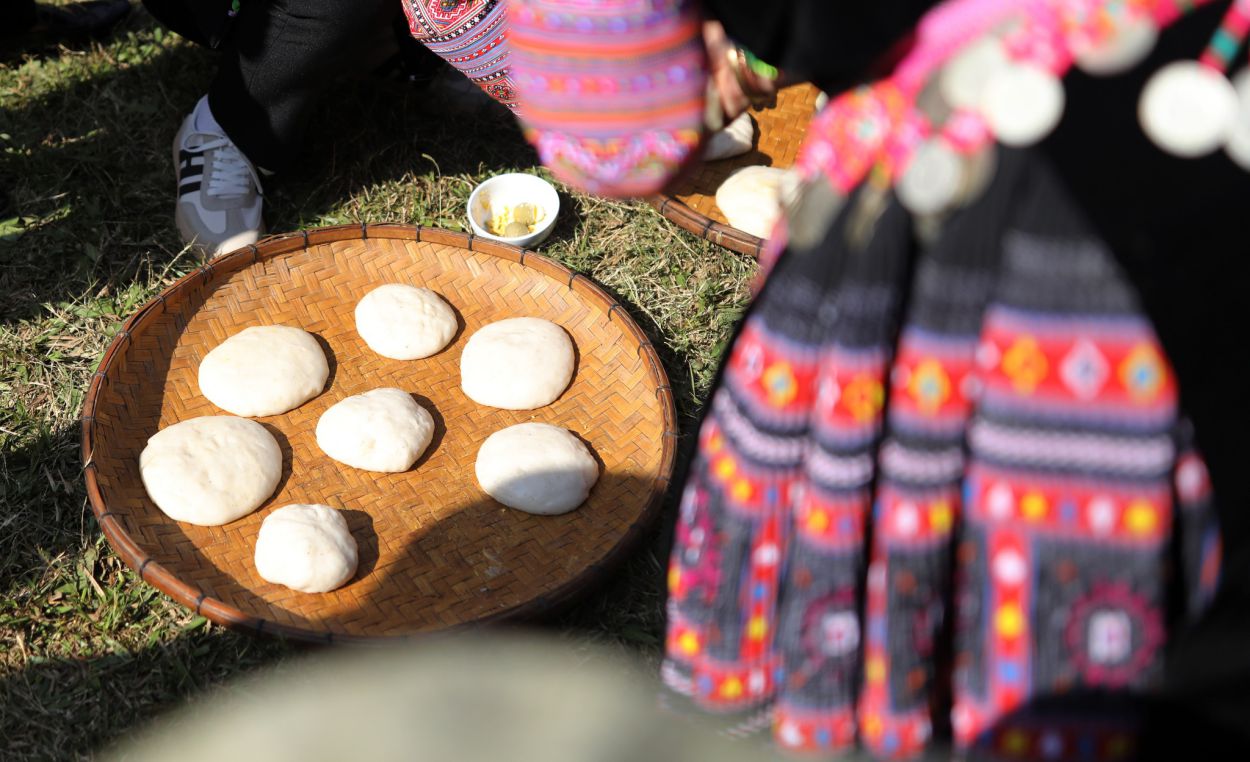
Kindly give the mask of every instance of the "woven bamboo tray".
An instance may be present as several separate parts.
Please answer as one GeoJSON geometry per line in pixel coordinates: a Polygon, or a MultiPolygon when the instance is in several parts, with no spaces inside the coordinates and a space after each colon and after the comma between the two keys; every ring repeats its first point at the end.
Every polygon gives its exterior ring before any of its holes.
{"type": "Polygon", "coordinates": [[[816,101],[820,91],[811,84],[799,84],[784,88],[778,93],[776,105],[771,108],[750,111],[757,123],[757,142],[753,150],[737,157],[702,163],[689,175],[673,186],[669,194],[653,196],[648,200],[663,216],[686,230],[732,250],[758,258],[764,240],[729,225],[715,202],[716,189],[735,171],[746,166],[770,166],[785,169],[794,164],[813,115],[816,101]]]}
{"type": "Polygon", "coordinates": [[[83,456],[90,504],[110,544],[143,579],[214,622],[307,641],[371,640],[429,632],[488,620],[539,615],[567,602],[608,573],[653,521],[672,472],[676,433],[672,393],[655,351],[624,309],[590,280],[536,254],[459,233],[394,225],[329,228],[277,237],[224,256],[180,280],[126,322],[92,380],[83,413],[83,456]],[[319,336],[330,361],[330,380],[323,394],[287,414],[257,419],[276,436],[284,452],[284,477],[276,495],[253,514],[222,527],[198,527],[169,520],[146,496],[138,471],[138,456],[151,434],[177,421],[221,412],[200,395],[195,373],[208,350],[245,326],[268,323],[295,324],[319,336]],[[583,437],[602,464],[601,476],[585,505],[564,516],[538,517],[505,508],[480,492],[473,471],[478,446],[490,433],[529,419],[561,425],[583,437]],[[467,337],[487,322],[514,316],[542,316],[565,327],[575,341],[578,357],[574,380],[556,403],[536,411],[505,411],[476,405],[459,390],[459,356],[467,337]],[[396,386],[418,394],[436,418],[434,441],[412,470],[397,475],[360,471],[334,462],[316,446],[314,428],[321,413],[344,397],[382,386],[396,386]],[[360,550],[359,572],[343,589],[318,595],[300,593],[259,579],[252,559],[260,522],[272,509],[292,502],[321,502],[343,508],[360,550]],[[426,285],[447,298],[463,323],[451,346],[431,358],[403,363],[370,352],[354,329],[354,304],[369,290],[388,281],[426,285]]]}

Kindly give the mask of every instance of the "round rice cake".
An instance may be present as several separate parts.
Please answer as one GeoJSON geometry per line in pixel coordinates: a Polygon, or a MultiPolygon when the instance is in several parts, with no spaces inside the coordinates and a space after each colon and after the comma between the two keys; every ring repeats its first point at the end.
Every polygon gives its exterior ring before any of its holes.
{"type": "Polygon", "coordinates": [[[506,506],[537,515],[555,515],[569,512],[583,503],[599,476],[598,464],[582,441],[565,429],[544,423],[529,422],[508,427],[492,434],[480,447],[475,466],[478,483],[488,495],[506,506]]]}
{"type": "Polygon", "coordinates": [[[408,470],[424,452],[432,440],[434,429],[434,418],[406,392],[395,388],[379,388],[341,400],[323,413],[316,426],[316,440],[323,452],[341,463],[364,470],[380,472],[400,472],[408,470]]]}
{"type": "Polygon", "coordinates": [[[140,455],[139,464],[141,480],[149,496],[161,511],[176,521],[203,526],[223,525],[251,513],[273,494],[282,476],[282,453],[274,437],[258,422],[233,416],[207,416],[187,420],[167,427],[151,437],[140,455]]]}
{"type": "Polygon", "coordinates": [[[355,573],[358,561],[358,547],[341,512],[330,506],[318,504],[290,504],[277,509],[264,518],[258,534],[254,558],[258,574],[267,581],[307,593],[329,592],[345,584],[355,573]]]}
{"type": "Polygon", "coordinates": [[[428,357],[444,349],[454,336],[458,325],[454,311],[438,294],[427,288],[419,288],[404,284],[386,284],[373,289],[358,302],[355,313],[357,331],[371,350],[387,358],[399,360],[413,360],[428,357]]]}
{"type": "Polygon", "coordinates": [[[471,336],[465,346],[460,361],[462,389],[469,398],[482,405],[511,410],[524,410],[540,408],[554,402],[568,386],[574,370],[574,348],[571,340],[563,328],[549,321],[537,318],[524,317],[501,320],[485,326],[471,336]]]}
{"type": "Polygon", "coordinates": [[[235,334],[209,352],[198,367],[198,382],[201,393],[219,408],[239,416],[260,417],[281,414],[299,406],[321,393],[329,376],[329,367],[323,350],[313,335],[297,327],[277,325],[249,327],[235,334]]]}

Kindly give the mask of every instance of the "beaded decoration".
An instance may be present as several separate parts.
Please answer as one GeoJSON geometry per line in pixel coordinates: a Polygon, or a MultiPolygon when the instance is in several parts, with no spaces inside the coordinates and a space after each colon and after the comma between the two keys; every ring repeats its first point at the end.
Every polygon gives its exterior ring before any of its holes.
{"type": "MultiPolygon", "coordinates": [[[[1185,158],[1206,155],[1228,144],[1238,124],[1239,104],[1238,91],[1224,74],[1250,29],[1250,0],[1235,0],[1200,58],[1196,61],[1181,61],[1173,63],[1156,72],[1143,92],[1139,107],[1139,118],[1146,133],[1161,149],[1185,158]]],[[[1237,156],[1235,147],[1230,155],[1237,156]]]]}
{"type": "MultiPolygon", "coordinates": [[[[915,45],[889,78],[849,92],[831,102],[810,128],[826,136],[798,158],[798,171],[807,179],[823,173],[839,193],[847,194],[879,164],[896,187],[901,202],[916,215],[935,215],[968,199],[959,197],[975,156],[996,141],[1009,146],[1029,146],[1045,138],[1059,122],[1065,104],[1061,78],[1073,64],[1094,75],[1118,74],[1143,60],[1153,46],[1159,29],[1207,0],[952,0],[935,8],[918,26],[915,45]],[[895,105],[884,112],[880,104],[887,100],[895,105]]],[[[1250,169],[1250,69],[1239,73],[1235,88],[1223,74],[1250,30],[1250,0],[1236,0],[1200,60],[1173,63],[1156,74],[1143,93],[1140,117],[1146,134],[1165,150],[1183,156],[1202,156],[1223,146],[1234,160],[1250,169]]]]}

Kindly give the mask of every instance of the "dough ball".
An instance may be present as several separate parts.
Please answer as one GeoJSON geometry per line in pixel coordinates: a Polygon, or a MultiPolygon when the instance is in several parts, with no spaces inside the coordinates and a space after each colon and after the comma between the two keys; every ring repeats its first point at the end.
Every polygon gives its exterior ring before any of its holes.
{"type": "Polygon", "coordinates": [[[359,469],[381,472],[400,472],[408,470],[425,450],[433,437],[434,422],[430,413],[413,400],[408,392],[393,388],[380,388],[344,399],[326,410],[319,419],[316,429],[317,444],[326,454],[340,462],[359,469]]]}
{"type": "Polygon", "coordinates": [[[731,226],[755,236],[765,238],[771,234],[773,225],[782,213],[783,205],[794,192],[797,186],[797,176],[790,171],[769,167],[752,166],[743,168],[733,173],[721,184],[716,193],[716,203],[731,226]]]}
{"type": "Polygon", "coordinates": [[[480,448],[476,462],[476,474],[479,484],[488,495],[507,506],[533,514],[552,515],[569,512],[581,504],[598,478],[598,465],[585,446],[579,439],[563,428],[541,423],[523,423],[500,430],[487,438],[480,448]]]}
{"type": "Polygon", "coordinates": [[[330,374],[327,360],[319,344],[311,334],[299,328],[288,326],[255,326],[244,329],[210,351],[201,362],[198,373],[200,391],[216,406],[238,416],[259,417],[281,414],[297,407],[321,393],[330,374]]]}
{"type": "Polygon", "coordinates": [[[151,437],[140,455],[140,475],[148,495],[165,514],[176,521],[205,526],[222,525],[251,513],[273,494],[282,475],[282,453],[273,436],[258,422],[231,416],[207,416],[187,420],[167,427],[151,437]]]}
{"type": "Polygon", "coordinates": [[[457,330],[457,318],[450,306],[432,290],[401,284],[388,284],[373,289],[358,302],[355,313],[357,331],[372,350],[385,357],[400,360],[420,359],[433,355],[448,345],[457,330]]]}
{"type": "Polygon", "coordinates": [[[556,400],[569,384],[574,369],[574,351],[572,341],[561,327],[546,320],[535,318],[513,318],[492,323],[476,331],[466,343],[461,359],[462,388],[466,395],[479,404],[510,410],[524,410],[542,407],[556,400]]]}
{"type": "Polygon", "coordinates": [[[755,135],[755,123],[752,117],[748,112],[744,112],[719,131],[712,133],[704,147],[703,158],[710,161],[733,157],[746,153],[752,148],[755,135]]]}
{"type": "Polygon", "coordinates": [[[327,592],[342,586],[355,574],[358,558],[357,545],[341,512],[329,506],[316,504],[290,504],[277,509],[265,518],[259,531],[254,558],[258,574],[265,580],[307,593],[327,592]]]}

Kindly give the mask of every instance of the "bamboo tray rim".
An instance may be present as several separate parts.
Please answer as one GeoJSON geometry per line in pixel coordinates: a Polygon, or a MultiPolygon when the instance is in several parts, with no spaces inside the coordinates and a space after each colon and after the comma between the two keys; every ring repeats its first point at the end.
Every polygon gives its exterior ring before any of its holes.
{"type": "Polygon", "coordinates": [[[674,399],[666,372],[651,342],[626,309],[592,279],[536,252],[465,233],[432,227],[395,223],[362,223],[324,227],[270,236],[212,260],[174,282],[128,318],[108,346],[90,382],[81,413],[81,450],[85,483],[92,512],[111,547],[146,582],[203,617],[238,630],[318,644],[379,642],[411,639],[503,620],[533,618],[563,609],[603,581],[630,555],[657,518],[673,473],[678,435],[674,399]],[[296,627],[249,614],[185,582],[147,554],[110,510],[102,492],[93,455],[97,438],[94,415],[102,388],[108,383],[108,372],[131,344],[131,337],[164,312],[167,301],[216,274],[237,272],[261,261],[322,244],[371,238],[413,241],[454,247],[507,260],[533,269],[600,304],[609,321],[615,320],[636,342],[638,355],[642,355],[664,419],[660,468],[638,516],[604,557],[554,590],[499,611],[432,632],[360,635],[296,627]]]}
{"type": "MultiPolygon", "coordinates": [[[[806,113],[808,107],[813,105],[819,92],[814,84],[807,82],[795,82],[784,87],[777,93],[777,102],[766,108],[752,108],[747,111],[755,119],[757,126],[752,152],[761,154],[769,159],[769,163],[737,165],[734,157],[707,162],[700,158],[698,163],[691,171],[697,174],[721,161],[735,164],[735,168],[726,172],[725,177],[744,166],[767,166],[787,168],[793,165],[803,142],[802,138],[789,146],[790,151],[780,154],[765,152],[761,147],[765,129],[770,135],[789,134],[804,137],[816,112],[806,113]],[[795,107],[803,114],[778,123],[779,118],[795,107]]],[[[682,229],[722,247],[759,259],[766,244],[765,240],[708,215],[683,200],[696,195],[706,198],[710,195],[702,191],[680,194],[674,191],[682,187],[684,181],[647,198],[648,203],[662,216],[682,229]]]]}
{"type": "Polygon", "coordinates": [[[674,196],[660,194],[648,197],[647,201],[659,214],[686,231],[728,249],[759,260],[765,240],[739,229],[713,219],[695,210],[674,196]]]}

